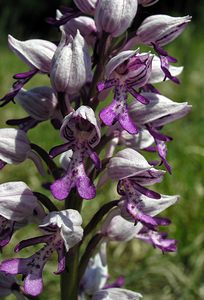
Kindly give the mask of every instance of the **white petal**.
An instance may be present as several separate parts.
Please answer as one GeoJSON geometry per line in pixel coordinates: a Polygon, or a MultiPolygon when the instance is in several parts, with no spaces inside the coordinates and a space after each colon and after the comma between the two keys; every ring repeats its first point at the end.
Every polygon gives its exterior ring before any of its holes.
{"type": "Polygon", "coordinates": [[[152,167],[140,153],[130,148],[126,148],[126,149],[119,151],[115,156],[111,158],[109,163],[107,167],[108,171],[108,175],[109,175],[111,179],[120,179],[133,176],[151,168],[152,167]]]}
{"type": "Polygon", "coordinates": [[[52,58],[56,49],[56,45],[48,41],[39,39],[32,39],[25,41],[20,41],[14,38],[10,35],[8,37],[8,42],[10,47],[12,51],[18,55],[25,63],[32,67],[36,68],[42,72],[49,73],[50,71],[50,66],[52,58]]]}

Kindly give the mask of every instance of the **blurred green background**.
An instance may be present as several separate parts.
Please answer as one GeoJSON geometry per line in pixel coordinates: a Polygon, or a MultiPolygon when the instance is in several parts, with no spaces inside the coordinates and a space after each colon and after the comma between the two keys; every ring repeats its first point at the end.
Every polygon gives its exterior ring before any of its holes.
{"type": "MultiPolygon", "coordinates": [[[[142,293],[145,300],[185,300],[204,299],[204,201],[204,141],[203,137],[204,125],[204,40],[203,36],[204,16],[204,8],[203,1],[169,1],[161,0],[155,6],[144,9],[144,14],[139,17],[143,18],[153,13],[165,13],[176,16],[188,14],[193,16],[192,22],[181,36],[166,48],[172,55],[178,58],[178,65],[184,65],[184,71],[181,77],[181,85],[177,86],[170,82],[160,84],[158,87],[164,95],[178,102],[188,101],[193,107],[192,112],[185,118],[167,126],[164,130],[166,134],[171,135],[174,139],[169,145],[168,159],[173,168],[173,175],[166,174],[163,182],[157,185],[157,190],[164,194],[180,194],[181,198],[178,204],[167,210],[164,214],[172,219],[172,225],[168,228],[169,235],[179,241],[177,253],[164,255],[157,249],[138,241],[118,244],[113,242],[109,248],[111,255],[109,259],[110,273],[113,279],[122,274],[126,276],[126,287],[142,293]]],[[[0,26],[1,30],[0,39],[0,98],[8,91],[13,81],[11,75],[27,70],[27,66],[16,56],[7,49],[7,36],[8,32],[18,39],[28,39],[33,37],[54,39],[59,36],[56,29],[51,28],[45,22],[46,17],[55,15],[55,10],[63,3],[59,0],[53,1],[20,0],[16,1],[2,0],[0,4],[0,26]]],[[[42,179],[33,166],[32,162],[27,161],[18,166],[6,166],[0,174],[0,183],[16,180],[24,180],[34,191],[42,191],[41,183],[52,179],[48,177],[42,179]]],[[[29,132],[29,137],[32,142],[38,143],[47,150],[61,142],[57,132],[45,121],[39,125],[38,129],[34,129],[29,132]]],[[[59,299],[59,277],[52,274],[56,267],[56,262],[53,258],[45,268],[44,274],[45,290],[39,299],[59,299]]],[[[102,190],[98,192],[97,199],[87,202],[83,214],[86,221],[90,216],[90,207],[92,212],[96,211],[100,203],[111,200],[115,197],[115,193],[109,186],[106,193],[102,190]]],[[[16,105],[10,104],[0,110],[0,117],[1,127],[5,127],[5,120],[13,118],[23,117],[27,114],[16,105]]],[[[25,230],[21,230],[13,237],[11,246],[6,248],[2,255],[2,258],[14,256],[12,248],[19,240],[30,237],[30,226],[25,230]]],[[[25,88],[49,84],[49,80],[44,76],[38,75],[25,88]]],[[[31,255],[36,247],[21,251],[24,257],[31,255]]]]}

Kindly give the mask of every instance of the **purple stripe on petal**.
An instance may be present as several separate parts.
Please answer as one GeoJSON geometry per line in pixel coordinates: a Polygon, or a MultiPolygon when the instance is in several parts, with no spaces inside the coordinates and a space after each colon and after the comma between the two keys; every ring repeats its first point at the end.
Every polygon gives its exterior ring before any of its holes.
{"type": "Polygon", "coordinates": [[[88,177],[84,175],[77,178],[76,183],[77,190],[80,196],[85,199],[87,200],[95,198],[96,194],[96,190],[95,187],[91,181],[88,177]]]}

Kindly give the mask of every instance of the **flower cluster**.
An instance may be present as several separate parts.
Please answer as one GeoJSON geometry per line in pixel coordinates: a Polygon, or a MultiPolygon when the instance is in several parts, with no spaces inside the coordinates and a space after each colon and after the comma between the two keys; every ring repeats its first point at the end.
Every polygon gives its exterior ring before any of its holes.
{"type": "Polygon", "coordinates": [[[56,18],[49,18],[49,23],[59,27],[59,43],[53,43],[47,40],[33,39],[21,41],[9,35],[8,39],[9,47],[29,68],[27,72],[20,72],[14,75],[15,82],[9,92],[0,99],[0,107],[15,101],[25,110],[28,116],[22,119],[8,120],[7,124],[15,127],[0,129],[0,169],[8,168],[10,164],[20,164],[28,158],[32,159],[42,177],[47,172],[53,177],[51,182],[42,186],[49,189],[47,197],[43,192],[35,192],[22,181],[0,183],[0,249],[8,245],[15,231],[32,222],[42,233],[36,237],[31,236],[16,245],[15,252],[32,245],[45,244],[28,258],[10,258],[0,262],[0,295],[5,296],[13,293],[20,299],[27,295],[38,296],[43,290],[43,268],[52,254],[56,252],[58,256],[58,267],[55,274],[61,274],[61,299],[82,299],[102,300],[109,299],[141,299],[141,294],[124,288],[125,278],[119,277],[115,282],[111,282],[106,259],[108,245],[113,241],[141,240],[164,252],[175,252],[177,248],[177,241],[168,237],[168,233],[160,230],[160,226],[167,226],[172,222],[168,219],[157,215],[178,201],[179,195],[163,195],[150,186],[162,181],[167,171],[172,174],[172,168],[167,159],[167,144],[173,139],[163,131],[165,125],[183,117],[192,109],[187,102],[175,102],[160,93],[154,85],[169,80],[177,84],[184,67],[172,65],[177,61],[163,47],[174,40],[183,32],[190,20],[190,16],[174,17],[166,15],[150,15],[136,28],[137,11],[152,5],[158,0],[74,0],[75,8],[64,7],[56,12],[56,18]],[[30,141],[27,136],[27,131],[38,129],[38,124],[48,121],[57,129],[62,140],[60,146],[53,140],[52,148],[46,150],[30,141]],[[82,227],[83,200],[90,200],[85,207],[91,206],[92,201],[97,201],[98,191],[109,181],[117,186],[118,200],[108,199],[92,217],[90,221],[85,221],[86,226],[82,227]],[[25,84],[40,73],[50,78],[50,86],[40,86],[25,90],[25,84]],[[158,159],[149,162],[144,156],[147,151],[156,152],[158,159]],[[15,279],[16,274],[23,274],[23,284],[15,279]],[[147,52],[140,51],[140,45],[146,45],[147,52]],[[89,233],[94,233],[87,243],[89,233]],[[61,154],[59,162],[54,159],[61,154]]]}

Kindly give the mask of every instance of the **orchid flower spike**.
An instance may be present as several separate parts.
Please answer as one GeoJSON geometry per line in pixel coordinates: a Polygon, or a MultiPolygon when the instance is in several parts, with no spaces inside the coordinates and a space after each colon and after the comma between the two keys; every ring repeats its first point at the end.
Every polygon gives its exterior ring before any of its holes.
{"type": "Polygon", "coordinates": [[[53,196],[59,200],[63,200],[68,196],[71,189],[76,186],[79,195],[85,199],[91,199],[95,197],[96,193],[95,187],[89,178],[86,174],[84,164],[84,158],[90,157],[98,169],[100,166],[100,161],[97,155],[92,149],[99,143],[101,135],[100,132],[100,128],[95,117],[94,111],[90,107],[84,106],[80,106],[76,111],[71,113],[65,117],[60,131],[62,137],[67,143],[63,145],[55,147],[50,151],[50,155],[53,157],[65,151],[70,149],[73,151],[73,155],[70,159],[67,170],[66,171],[66,175],[60,179],[56,180],[51,186],[51,189],[53,196]]]}
{"type": "Polygon", "coordinates": [[[98,31],[100,32],[104,31],[111,34],[113,37],[117,37],[124,33],[130,26],[135,16],[137,11],[138,1],[136,0],[133,1],[129,0],[111,0],[113,1],[105,0],[98,0],[96,5],[95,18],[96,26],[98,31]]]}
{"type": "Polygon", "coordinates": [[[25,225],[29,222],[35,222],[39,223],[44,218],[45,214],[44,210],[28,186],[23,182],[20,181],[16,182],[9,182],[0,184],[0,248],[8,244],[15,229],[17,229],[25,225]]]}
{"type": "Polygon", "coordinates": [[[132,121],[129,115],[127,100],[128,92],[138,101],[145,105],[149,103],[149,100],[147,99],[134,89],[140,88],[146,84],[150,76],[151,72],[152,56],[148,53],[139,53],[139,49],[138,49],[134,51],[124,51],[120,53],[111,59],[106,66],[106,81],[98,84],[98,89],[100,92],[107,88],[114,87],[114,100],[109,106],[104,108],[100,113],[100,117],[103,122],[108,126],[112,125],[118,121],[123,129],[132,134],[138,133],[138,129],[132,121]]]}
{"type": "Polygon", "coordinates": [[[52,62],[50,77],[53,88],[58,92],[65,92],[69,94],[74,94],[78,92],[90,77],[91,71],[91,59],[88,51],[88,47],[84,39],[78,29],[75,36],[67,35],[61,28],[62,34],[61,40],[55,52],[52,62]]]}
{"type": "Polygon", "coordinates": [[[57,251],[58,257],[58,269],[54,274],[58,274],[64,271],[65,267],[65,254],[82,239],[83,234],[83,230],[81,226],[82,222],[82,219],[78,211],[70,209],[57,212],[52,212],[46,216],[40,226],[46,234],[42,236],[37,237],[22,241],[15,247],[15,252],[18,252],[22,249],[29,246],[41,243],[45,243],[46,245],[31,256],[27,258],[16,258],[7,260],[1,263],[0,267],[0,271],[13,275],[22,274],[25,276],[24,287],[25,294],[36,296],[42,292],[43,287],[42,272],[45,264],[54,251],[57,251]]]}
{"type": "Polygon", "coordinates": [[[3,128],[1,129],[0,130],[0,169],[1,169],[7,164],[18,164],[24,161],[28,158],[32,160],[36,166],[39,172],[43,175],[45,174],[41,160],[37,154],[31,149],[30,143],[27,137],[25,132],[23,130],[11,128],[3,128]]]}

